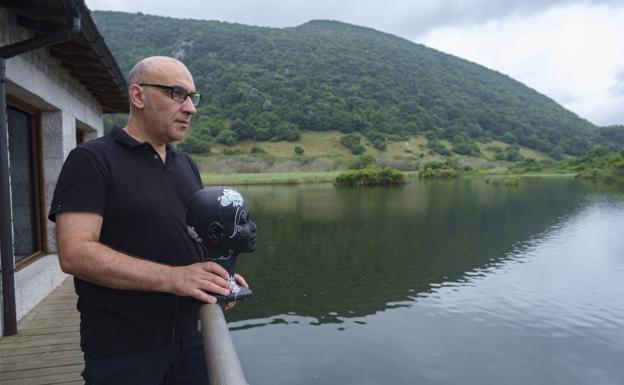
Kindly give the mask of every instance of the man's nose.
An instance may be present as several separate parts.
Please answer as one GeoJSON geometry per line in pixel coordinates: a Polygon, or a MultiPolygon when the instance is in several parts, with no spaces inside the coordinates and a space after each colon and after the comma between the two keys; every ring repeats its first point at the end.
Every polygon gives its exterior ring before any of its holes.
{"type": "Polygon", "coordinates": [[[184,101],[181,108],[183,112],[193,115],[197,112],[195,107],[193,104],[190,96],[188,96],[184,101]]]}

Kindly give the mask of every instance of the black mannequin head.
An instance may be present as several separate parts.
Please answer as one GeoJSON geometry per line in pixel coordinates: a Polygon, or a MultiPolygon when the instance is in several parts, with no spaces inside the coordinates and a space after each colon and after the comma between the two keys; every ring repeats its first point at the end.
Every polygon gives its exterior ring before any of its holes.
{"type": "Polygon", "coordinates": [[[205,258],[219,264],[228,272],[233,289],[229,296],[216,296],[219,302],[227,302],[251,297],[251,290],[239,287],[235,281],[235,273],[236,261],[239,253],[256,251],[256,225],[251,219],[248,205],[242,195],[232,188],[219,186],[205,188],[195,193],[190,199],[187,210],[187,224],[189,233],[201,247],[205,253],[205,258]]]}
{"type": "Polygon", "coordinates": [[[187,211],[187,224],[191,235],[196,241],[201,242],[208,248],[209,254],[217,254],[221,252],[225,255],[232,255],[244,252],[254,252],[256,244],[256,224],[250,219],[249,207],[241,194],[237,191],[228,187],[209,187],[199,191],[192,196],[187,211]]]}

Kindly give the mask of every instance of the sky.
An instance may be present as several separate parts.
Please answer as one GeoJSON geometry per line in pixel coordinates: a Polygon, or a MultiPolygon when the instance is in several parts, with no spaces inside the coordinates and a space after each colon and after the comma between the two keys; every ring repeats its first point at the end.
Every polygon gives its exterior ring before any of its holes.
{"type": "Polygon", "coordinates": [[[624,125],[624,0],[360,0],[186,0],[182,2],[155,0],[85,0],[90,10],[113,10],[175,17],[223,21],[250,25],[274,27],[293,27],[314,19],[329,19],[377,29],[480,64],[503,73],[546,95],[581,117],[601,126],[616,124],[624,125]]]}

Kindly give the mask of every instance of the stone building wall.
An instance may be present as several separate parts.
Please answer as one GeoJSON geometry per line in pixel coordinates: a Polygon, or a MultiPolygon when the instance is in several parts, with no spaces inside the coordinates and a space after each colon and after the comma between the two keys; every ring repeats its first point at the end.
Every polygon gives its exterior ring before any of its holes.
{"type": "MultiPolygon", "coordinates": [[[[76,132],[77,126],[88,132],[86,138],[100,137],[103,133],[102,107],[96,99],[77,78],[73,77],[68,69],[62,67],[60,59],[53,57],[48,48],[41,48],[6,60],[6,74],[7,98],[36,111],[41,134],[41,158],[44,211],[48,213],[54,188],[63,163],[68,154],[76,145],[76,132]]],[[[18,319],[22,317],[30,310],[67,276],[60,270],[56,253],[55,227],[52,222],[46,221],[47,255],[15,273],[17,313],[18,319]]],[[[0,47],[33,37],[34,33],[18,25],[16,15],[7,9],[0,8],[0,47]]]]}

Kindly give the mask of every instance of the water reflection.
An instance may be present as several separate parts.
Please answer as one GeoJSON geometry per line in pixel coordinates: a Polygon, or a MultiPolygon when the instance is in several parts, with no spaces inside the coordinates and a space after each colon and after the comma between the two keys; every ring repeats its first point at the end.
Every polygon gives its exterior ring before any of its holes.
{"type": "Polygon", "coordinates": [[[478,180],[413,184],[401,189],[337,190],[330,186],[245,188],[254,210],[261,235],[257,253],[240,260],[240,270],[251,280],[256,296],[227,315],[247,375],[254,384],[330,383],[353,384],[528,384],[624,384],[624,369],[620,366],[624,351],[624,250],[624,196],[620,190],[600,190],[599,186],[566,179],[527,179],[516,189],[490,186],[478,180]]]}
{"type": "Polygon", "coordinates": [[[239,269],[253,279],[256,298],[230,315],[232,321],[253,318],[266,318],[276,314],[294,313],[315,318],[319,323],[334,322],[334,317],[328,316],[332,311],[343,317],[359,317],[385,309],[386,303],[413,299],[415,293],[429,292],[434,284],[462,281],[468,273],[497,263],[533,236],[540,234],[577,208],[583,192],[568,181],[551,183],[545,190],[542,183],[529,180],[516,190],[487,185],[481,181],[462,181],[455,183],[414,184],[398,189],[335,189],[331,186],[269,187],[246,188],[245,192],[253,207],[261,234],[256,254],[242,259],[239,269]]]}

